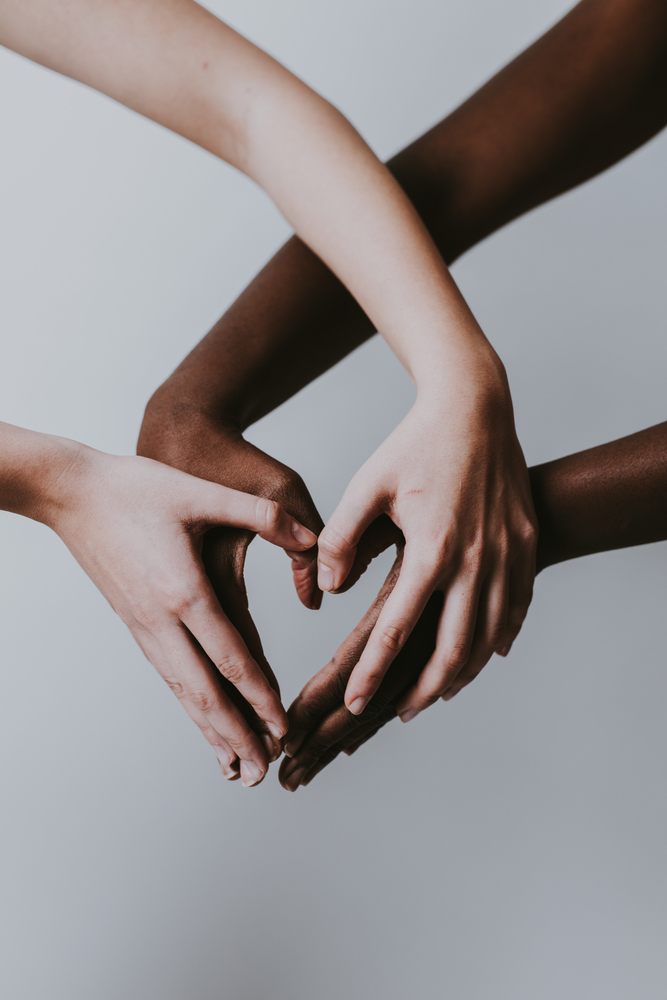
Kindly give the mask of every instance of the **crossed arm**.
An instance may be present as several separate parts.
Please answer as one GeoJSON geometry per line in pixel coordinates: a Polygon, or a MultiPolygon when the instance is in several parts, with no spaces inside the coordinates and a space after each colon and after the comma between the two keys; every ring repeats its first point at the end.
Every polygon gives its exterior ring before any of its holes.
{"type": "MultiPolygon", "coordinates": [[[[585,0],[453,113],[393,159],[388,166],[412,200],[448,263],[508,221],[609,167],[653,136],[667,123],[667,6],[660,0],[585,0]]],[[[297,237],[276,255],[233,306],[148,403],[138,450],[204,478],[280,500],[293,515],[317,532],[322,522],[299,475],[245,442],[241,432],[374,334],[373,323],[335,277],[297,237]]],[[[657,478],[629,476],[628,495],[635,491],[636,512],[652,497],[656,514],[643,535],[616,533],[618,512],[612,501],[615,470],[624,475],[621,451],[599,452],[609,459],[608,478],[596,476],[601,498],[610,500],[605,531],[596,500],[587,519],[576,502],[587,481],[586,464],[561,467],[557,464],[530,472],[542,535],[538,555],[543,564],[601,548],[663,538],[660,470],[665,438],[657,431],[629,440],[632,455],[653,467],[657,478]],[[555,530],[564,509],[572,510],[567,529],[555,530]],[[577,467],[577,489],[569,493],[570,470],[577,467]]],[[[342,709],[341,677],[345,684],[396,577],[397,566],[378,602],[345,647],[345,670],[332,665],[319,677],[323,687],[309,686],[292,711],[290,751],[296,753],[295,732],[316,728],[329,711],[342,709]]],[[[210,565],[216,589],[243,635],[256,636],[243,591],[242,564],[250,535],[222,529],[210,543],[210,565]]],[[[404,665],[410,663],[408,688],[399,683],[402,713],[421,710],[433,701],[435,691],[419,681],[433,648],[432,622],[442,598],[432,596],[417,633],[390,671],[402,682],[404,665]]],[[[398,538],[382,516],[361,537],[353,576],[373,555],[398,538]]],[[[466,665],[446,675],[451,695],[476,675],[493,652],[490,642],[477,639],[466,665]]],[[[298,557],[294,565],[298,594],[306,605],[319,605],[314,551],[298,557]]],[[[301,766],[313,767],[313,755],[325,746],[318,737],[301,766]]],[[[510,647],[516,628],[508,633],[502,652],[510,647]]]]}
{"type": "MultiPolygon", "coordinates": [[[[598,552],[667,540],[667,421],[637,433],[530,469],[530,480],[540,529],[537,558],[538,572],[554,564],[598,552]]],[[[339,648],[330,662],[308,682],[289,710],[291,728],[286,747],[287,758],[281,763],[280,778],[285,789],[292,791],[308,783],[342,752],[351,754],[400,712],[405,695],[431,654],[435,640],[439,596],[434,594],[405,648],[395,660],[374,699],[359,719],[348,713],[343,702],[343,690],[389,591],[395,584],[402,556],[401,550],[373,606],[339,648]]],[[[475,677],[481,667],[477,664],[460,676],[449,695],[453,696],[475,677]]]]}
{"type": "MultiPolygon", "coordinates": [[[[484,606],[487,633],[500,640],[505,630],[509,584],[514,565],[519,566],[516,612],[521,619],[531,594],[534,558],[534,520],[524,460],[514,430],[511,400],[503,366],[474,319],[408,196],[340,113],[282,66],[192,0],[0,0],[0,43],[33,60],[84,83],[178,133],[248,174],[267,191],[301,238],[338,276],[392,347],[417,385],[418,401],[389,444],[366,466],[323,537],[320,585],[332,590],[348,578],[361,531],[387,506],[407,538],[405,573],[383,612],[382,627],[367,646],[353,701],[360,712],[442,576],[461,577],[457,563],[463,563],[478,597],[468,608],[453,599],[448,606],[463,645],[472,639],[479,599],[484,606]],[[441,462],[424,461],[420,442],[445,420],[457,439],[474,441],[476,446],[443,453],[441,462]],[[452,546],[450,539],[471,496],[475,513],[452,546]],[[470,542],[477,529],[486,537],[483,564],[470,542]],[[390,455],[399,448],[407,455],[398,477],[390,455]],[[451,483],[465,484],[456,506],[450,499],[451,483]],[[492,599],[480,591],[486,578],[493,579],[492,599]]],[[[222,696],[209,669],[212,650],[220,669],[240,692],[251,673],[255,677],[254,695],[271,754],[279,752],[285,717],[270,675],[268,680],[235,632],[221,629],[222,614],[209,598],[202,573],[169,582],[167,595],[153,587],[147,616],[152,623],[165,611],[181,629],[164,648],[152,626],[140,644],[152,661],[171,665],[163,670],[211,742],[218,736],[243,753],[258,780],[265,773],[267,754],[243,721],[225,701],[235,726],[220,733],[222,696]],[[201,618],[194,633],[174,608],[208,607],[215,634],[210,637],[201,618]],[[183,642],[196,653],[198,671],[186,678],[183,642]]],[[[158,474],[149,464],[135,461],[126,479],[127,491],[108,492],[122,507],[116,520],[126,526],[158,474]]],[[[50,479],[40,473],[53,460],[68,466],[69,444],[35,438],[30,440],[43,459],[21,468],[27,491],[48,490],[50,479]]],[[[69,519],[61,534],[114,604],[110,564],[85,558],[85,518],[69,519]]],[[[12,440],[23,433],[9,429],[0,438],[0,475],[12,479],[12,440]]],[[[207,519],[206,523],[263,524],[255,510],[275,510],[246,498],[247,517],[207,519]]],[[[145,597],[127,574],[124,607],[129,625],[145,597]]],[[[76,480],[95,507],[95,476],[76,480]]],[[[98,548],[110,557],[115,547],[109,538],[98,548]]],[[[90,453],[80,449],[86,468],[95,464],[90,453]]],[[[200,503],[186,509],[210,509],[202,492],[200,503]]],[[[111,481],[121,466],[106,462],[111,481]]],[[[298,554],[304,546],[290,544],[286,548],[298,554]]]]}

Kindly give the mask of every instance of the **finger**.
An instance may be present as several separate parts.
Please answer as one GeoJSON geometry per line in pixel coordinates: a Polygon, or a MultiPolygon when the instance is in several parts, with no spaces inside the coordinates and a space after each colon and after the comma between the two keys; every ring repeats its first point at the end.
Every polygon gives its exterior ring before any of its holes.
{"type": "Polygon", "coordinates": [[[309,766],[297,766],[283,780],[283,785],[287,790],[294,791],[301,785],[306,785],[327,766],[335,760],[341,752],[347,752],[347,747],[360,745],[367,740],[388,722],[397,716],[395,706],[389,706],[376,718],[372,724],[359,727],[355,732],[354,737],[348,737],[329,747],[318,755],[313,764],[309,766]],[[360,738],[356,738],[359,732],[363,734],[360,738]]]}
{"type": "Polygon", "coordinates": [[[203,576],[198,598],[181,612],[181,620],[195,638],[220,673],[236,688],[266,725],[272,736],[279,740],[284,736],[288,728],[287,716],[278,696],[270,684],[266,676],[252,657],[241,637],[222,610],[209,583],[203,576]]]}
{"type": "Polygon", "coordinates": [[[290,728],[285,743],[285,753],[292,757],[307,733],[314,729],[327,714],[342,707],[347,681],[359,659],[388,597],[398,578],[402,561],[402,551],[397,557],[377,597],[362,619],[339,647],[330,662],[309,680],[288,710],[290,728]]]}
{"type": "Polygon", "coordinates": [[[489,661],[507,627],[507,621],[509,594],[509,582],[502,573],[498,572],[492,580],[487,582],[482,592],[475,637],[468,662],[454,678],[448,681],[442,694],[443,700],[448,701],[474,680],[489,661]]]}
{"type": "MultiPolygon", "coordinates": [[[[353,716],[342,703],[342,691],[345,679],[343,675],[338,675],[338,684],[340,692],[338,703],[325,715],[321,713],[308,720],[301,718],[304,729],[293,736],[291,731],[286,741],[285,751],[288,756],[298,758],[296,766],[303,766],[305,759],[300,751],[302,746],[309,755],[307,763],[312,764],[317,753],[324,753],[332,746],[340,742],[343,747],[373,726],[377,726],[377,719],[381,718],[386,721],[396,715],[395,703],[412,685],[419,675],[434,649],[438,624],[443,604],[443,594],[437,591],[430,598],[426,608],[403,648],[391,665],[378,691],[361,716],[353,716]],[[313,722],[307,733],[305,728],[308,722],[313,722]]],[[[389,586],[393,586],[394,572],[400,565],[399,558],[387,580],[389,586]]],[[[282,773],[283,778],[293,770],[285,764],[282,773]]],[[[307,685],[302,693],[308,705],[307,685]]],[[[358,658],[359,653],[357,648],[353,658],[358,658]]],[[[365,623],[367,628],[371,624],[370,620],[365,623]]],[[[380,600],[385,596],[381,591],[380,600]]]]}
{"type": "Polygon", "coordinates": [[[438,628],[435,650],[413,688],[401,701],[398,707],[400,717],[403,722],[411,721],[417,715],[436,701],[451,683],[468,661],[473,641],[479,600],[480,583],[475,577],[457,579],[446,593],[443,609],[438,628]]]}
{"type": "Polygon", "coordinates": [[[317,546],[302,553],[288,552],[292,562],[292,570],[294,586],[300,602],[306,607],[312,610],[318,610],[321,606],[323,595],[317,584],[317,546]]]}
{"type": "Polygon", "coordinates": [[[375,727],[371,731],[349,746],[344,749],[345,755],[351,756],[365,743],[371,739],[379,730],[380,727],[375,727]]]}
{"type": "MultiPolygon", "coordinates": [[[[237,629],[251,656],[266,677],[279,699],[280,688],[276,677],[264,654],[260,637],[249,610],[243,571],[248,546],[254,535],[250,532],[229,528],[216,528],[206,533],[202,554],[205,569],[216,597],[232,625],[237,629]]],[[[222,679],[222,685],[227,695],[242,712],[254,730],[262,736],[270,734],[265,721],[259,717],[252,707],[228,681],[222,679]]],[[[273,749],[269,760],[276,760],[282,752],[282,741],[272,735],[273,749]]]]}
{"type": "Polygon", "coordinates": [[[311,548],[317,543],[317,536],[285,511],[277,501],[245,493],[202,480],[196,480],[196,488],[191,496],[186,519],[196,524],[233,526],[253,531],[270,542],[288,550],[300,551],[311,548]]]}
{"type": "Polygon", "coordinates": [[[243,784],[247,786],[259,783],[266,773],[268,767],[267,754],[258,737],[240,711],[225,695],[220,687],[218,677],[213,668],[182,626],[174,625],[155,637],[160,649],[160,655],[151,657],[152,661],[171,689],[212,746],[221,745],[219,737],[223,738],[241,762],[240,767],[243,784]],[[202,716],[206,725],[202,729],[202,716]]]}
{"type": "Polygon", "coordinates": [[[396,545],[403,549],[405,541],[402,532],[386,514],[382,514],[372,522],[364,532],[358,544],[353,565],[344,582],[335,593],[343,593],[350,589],[360,578],[374,559],[392,545],[396,545]]]}
{"type": "Polygon", "coordinates": [[[526,558],[517,560],[511,569],[509,584],[509,604],[506,631],[497,649],[498,655],[507,656],[525,620],[532,599],[535,574],[535,557],[532,553],[526,558]]]}
{"type": "Polygon", "coordinates": [[[494,653],[494,648],[480,638],[474,642],[468,662],[464,668],[442,694],[442,699],[447,702],[457,695],[462,689],[470,684],[479,674],[486,665],[494,653]]]}
{"type": "Polygon", "coordinates": [[[378,688],[388,668],[406,642],[434,590],[434,581],[426,576],[423,568],[417,560],[410,560],[407,549],[397,584],[385,604],[362,655],[349,680],[345,695],[345,702],[352,714],[360,714],[378,688]]]}
{"type": "Polygon", "coordinates": [[[373,521],[383,512],[380,498],[369,499],[353,481],[346,491],[340,503],[318,538],[318,585],[322,591],[331,591],[339,589],[344,582],[354,563],[358,544],[364,532],[373,521]]]}

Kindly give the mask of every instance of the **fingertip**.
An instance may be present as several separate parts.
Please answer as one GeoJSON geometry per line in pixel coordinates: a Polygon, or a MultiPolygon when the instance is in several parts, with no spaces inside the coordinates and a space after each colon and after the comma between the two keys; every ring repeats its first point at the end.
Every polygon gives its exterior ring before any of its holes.
{"type": "Polygon", "coordinates": [[[295,520],[292,523],[292,533],[301,548],[307,549],[314,547],[317,543],[317,535],[299,522],[295,520]]]}
{"type": "Polygon", "coordinates": [[[318,569],[317,584],[321,592],[328,592],[334,590],[334,573],[332,569],[318,560],[318,569]]]}
{"type": "Polygon", "coordinates": [[[323,598],[323,592],[319,588],[315,587],[312,594],[310,602],[308,606],[310,610],[314,610],[315,611],[320,610],[322,604],[323,598]]]}
{"type": "Polygon", "coordinates": [[[284,745],[284,752],[287,758],[293,758],[301,746],[306,736],[306,731],[301,731],[293,734],[284,745]]]}

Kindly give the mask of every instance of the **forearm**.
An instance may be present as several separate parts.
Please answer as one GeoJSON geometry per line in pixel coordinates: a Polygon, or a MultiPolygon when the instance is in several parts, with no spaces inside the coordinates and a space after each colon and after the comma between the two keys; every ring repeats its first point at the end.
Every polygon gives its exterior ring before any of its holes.
{"type": "Polygon", "coordinates": [[[663,423],[624,438],[529,469],[534,503],[539,524],[538,569],[566,560],[598,552],[659,541],[667,539],[667,423],[663,423]]]}
{"type": "Polygon", "coordinates": [[[442,381],[446,391],[462,392],[462,384],[495,383],[500,367],[408,197],[346,119],[333,107],[266,54],[191,0],[121,0],[109,5],[82,0],[25,0],[0,12],[0,39],[20,53],[85,83],[189,139],[245,172],[265,189],[305,243],[336,273],[385,337],[417,384],[429,388],[442,381]]]}
{"type": "Polygon", "coordinates": [[[73,441],[28,430],[0,422],[0,509],[19,514],[45,523],[53,527],[59,513],[72,505],[75,501],[80,471],[85,464],[85,447],[73,441]]]}
{"type": "MultiPolygon", "coordinates": [[[[492,79],[457,110],[397,156],[388,165],[418,209],[447,263],[514,217],[602,171],[647,140],[667,123],[667,6],[656,0],[584,0],[551,30],[492,79]]],[[[153,401],[160,418],[181,423],[198,409],[243,428],[266,414],[374,334],[373,324],[329,270],[295,237],[281,250],[170,379],[153,401]]]]}

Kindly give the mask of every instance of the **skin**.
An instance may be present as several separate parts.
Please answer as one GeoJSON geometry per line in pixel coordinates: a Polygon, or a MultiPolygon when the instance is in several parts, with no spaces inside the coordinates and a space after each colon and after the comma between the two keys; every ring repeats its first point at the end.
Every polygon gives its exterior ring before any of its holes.
{"type": "Polygon", "coordinates": [[[414,408],[353,479],[319,541],[319,587],[338,590],[350,574],[363,531],[382,513],[388,514],[404,533],[407,545],[401,574],[353,675],[347,696],[351,711],[361,712],[436,588],[446,592],[441,629],[431,668],[440,684],[466,661],[476,627],[494,647],[503,641],[507,628],[519,628],[531,599],[536,539],[534,517],[525,461],[515,433],[512,403],[504,367],[471,313],[409,197],[343,116],[283,67],[192,0],[0,0],[0,42],[34,60],[89,85],[185,137],[246,173],[264,188],[310,250],[332,269],[393,349],[418,389],[414,408]]]}
{"type": "Polygon", "coordinates": [[[262,670],[221,608],[204,569],[202,557],[203,538],[208,529],[221,524],[256,531],[275,544],[290,550],[307,548],[316,538],[275,503],[195,478],[146,458],[109,456],[72,441],[0,424],[0,451],[4,459],[0,484],[0,508],[28,516],[54,529],[112,606],[213,748],[224,770],[229,771],[233,763],[245,785],[257,784],[267,771],[268,760],[276,758],[281,737],[287,732],[287,718],[271,675],[262,670]],[[244,698],[249,710],[244,714],[229,696],[230,689],[244,698]]]}
{"type": "MultiPolygon", "coordinates": [[[[416,207],[445,259],[450,263],[470,247],[511,220],[606,169],[656,134],[667,122],[667,5],[661,0],[586,0],[480,89],[458,109],[388,163],[416,207]]],[[[331,272],[296,237],[286,244],[148,403],[138,451],[210,480],[279,500],[290,513],[317,532],[323,524],[299,475],[243,440],[242,432],[373,335],[374,325],[331,272]]],[[[234,620],[244,636],[257,636],[245,602],[242,567],[250,536],[225,529],[210,544],[217,551],[213,584],[224,607],[234,608],[234,620]]],[[[421,667],[402,697],[401,714],[421,711],[443,693],[453,693],[493,655],[492,637],[477,631],[465,663],[453,664],[444,677],[430,678],[423,656],[414,656],[421,667]]],[[[362,571],[372,555],[401,538],[384,513],[362,534],[349,584],[362,571]]],[[[296,590],[305,605],[318,608],[321,597],[316,584],[316,552],[301,554],[293,563],[296,590]]],[[[521,615],[509,615],[506,635],[497,648],[506,655],[520,626],[521,615]]],[[[532,484],[542,530],[541,554],[548,542],[544,507],[533,469],[532,484]]],[[[347,680],[363,647],[353,637],[346,660],[347,680]]],[[[287,749],[293,753],[297,733],[293,724],[287,749]]],[[[597,515],[588,522],[591,533],[599,529],[597,515]]],[[[369,613],[375,625],[380,615],[376,604],[369,613]]],[[[420,648],[432,650],[432,639],[425,638],[420,648]]],[[[390,593],[384,586],[381,608],[390,593]]],[[[427,611],[438,602],[437,591],[427,611]]]]}
{"type": "MultiPolygon", "coordinates": [[[[394,349],[419,390],[414,410],[357,477],[321,539],[320,585],[330,590],[352,580],[357,545],[366,527],[386,509],[406,537],[405,572],[385,607],[356,672],[356,690],[349,696],[360,712],[408,635],[435,586],[447,585],[453,595],[445,610],[457,629],[436,646],[441,672],[471,639],[479,611],[488,635],[499,641],[505,632],[508,602],[518,622],[529,602],[534,562],[534,515],[525,465],[514,429],[511,399],[503,366],[474,319],[409,197],[342,115],[285,68],[192,0],[0,0],[0,45],[91,87],[193,142],[247,174],[267,191],[317,261],[327,264],[394,349]],[[444,422],[450,430],[435,464],[423,444],[444,422]],[[462,585],[475,596],[466,603],[456,596],[462,585]]],[[[137,518],[160,477],[152,464],[104,456],[79,446],[79,460],[71,465],[72,442],[37,437],[31,447],[44,458],[22,466],[22,490],[62,510],[61,481],[50,476],[49,464],[77,470],[77,492],[68,491],[69,517],[53,524],[126,622],[148,656],[214,745],[233,748],[225,768],[248,784],[257,783],[280,751],[287,720],[238,586],[228,604],[240,627],[236,630],[213,597],[200,563],[206,557],[215,576],[215,554],[202,551],[202,530],[194,535],[173,504],[158,502],[145,534],[161,540],[154,551],[126,544],[140,535],[137,518]],[[146,565],[155,579],[172,581],[144,590],[146,565]],[[173,580],[179,553],[184,562],[180,582],[173,580]],[[94,512],[103,503],[107,517],[95,522],[94,512]],[[93,521],[96,553],[89,551],[93,521]],[[117,558],[126,552],[125,571],[117,558]],[[172,625],[169,639],[161,623],[172,625]]],[[[215,518],[207,501],[209,486],[200,486],[200,524],[256,528],[263,512],[286,524],[283,513],[246,495],[242,517],[237,498],[219,492],[215,518]]],[[[7,427],[0,437],[0,491],[13,477],[13,442],[27,433],[7,427]]],[[[297,580],[307,587],[307,568],[298,566],[303,540],[285,547],[297,555],[297,580]]],[[[28,502],[16,510],[32,516],[28,502]]]]}
{"type": "MultiPolygon", "coordinates": [[[[667,422],[613,442],[531,468],[531,486],[539,521],[538,572],[556,563],[603,551],[667,540],[667,422]]],[[[376,601],[353,632],[345,639],[329,664],[311,679],[289,709],[291,728],[286,747],[287,758],[281,764],[280,781],[290,792],[308,783],[341,752],[352,754],[398,713],[406,693],[432,652],[438,619],[435,594],[403,651],[395,660],[377,694],[361,717],[352,717],[343,704],[342,692],[383,604],[396,581],[402,555],[401,550],[376,601]]],[[[471,682],[482,667],[470,662],[444,700],[448,700],[471,682]]]]}

